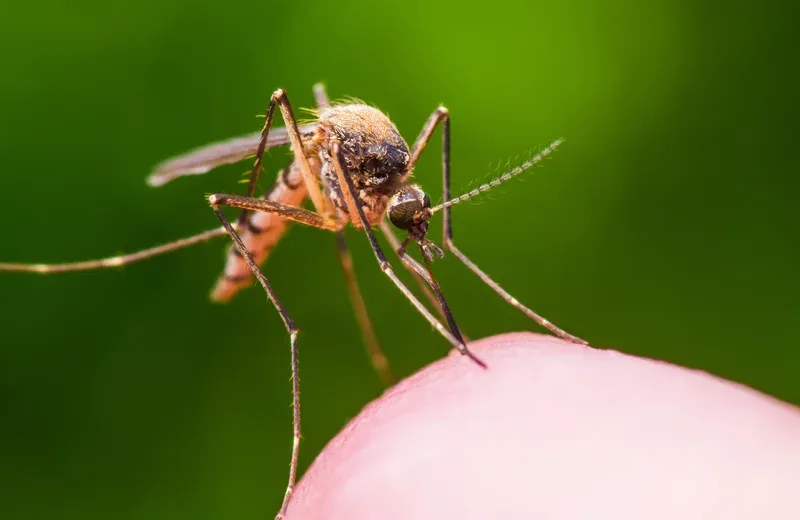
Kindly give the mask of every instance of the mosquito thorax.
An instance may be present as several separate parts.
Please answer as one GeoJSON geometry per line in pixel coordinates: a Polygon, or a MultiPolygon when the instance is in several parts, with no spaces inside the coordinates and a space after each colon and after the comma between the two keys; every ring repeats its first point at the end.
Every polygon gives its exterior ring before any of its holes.
{"type": "Polygon", "coordinates": [[[407,171],[410,159],[410,153],[407,145],[389,118],[376,108],[357,103],[330,106],[320,112],[319,124],[327,129],[329,137],[335,137],[341,144],[345,165],[350,173],[357,188],[373,188],[388,187],[392,189],[401,176],[407,171]]]}
{"type": "Polygon", "coordinates": [[[427,220],[430,215],[429,210],[431,206],[430,199],[418,185],[412,185],[403,186],[390,197],[387,207],[387,212],[389,219],[395,227],[417,233],[423,236],[427,230],[427,220]]]}

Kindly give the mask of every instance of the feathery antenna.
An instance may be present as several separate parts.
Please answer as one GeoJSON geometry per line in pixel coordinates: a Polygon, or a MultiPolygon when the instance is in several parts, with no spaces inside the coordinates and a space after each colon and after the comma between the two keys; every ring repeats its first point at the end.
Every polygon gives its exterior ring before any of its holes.
{"type": "Polygon", "coordinates": [[[443,209],[450,207],[458,203],[474,197],[497,186],[498,185],[516,176],[534,166],[554,151],[559,145],[563,143],[564,139],[559,138],[552,143],[535,156],[522,164],[494,179],[489,182],[478,187],[467,193],[461,195],[434,207],[430,211],[431,214],[443,209]]]}

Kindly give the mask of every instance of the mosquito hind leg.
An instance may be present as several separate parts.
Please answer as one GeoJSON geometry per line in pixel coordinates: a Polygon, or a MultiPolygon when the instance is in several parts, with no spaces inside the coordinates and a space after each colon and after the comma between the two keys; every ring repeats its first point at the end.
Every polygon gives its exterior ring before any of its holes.
{"type": "Polygon", "coordinates": [[[340,230],[337,234],[337,246],[339,259],[343,269],[350,299],[361,333],[363,342],[372,365],[384,385],[388,388],[395,383],[396,379],[389,366],[388,360],[381,348],[368,313],[367,308],[360,290],[354,268],[351,255],[346,243],[344,232],[340,230]]]}
{"type": "Polygon", "coordinates": [[[30,272],[44,274],[93,270],[120,267],[174,251],[227,234],[226,228],[220,227],[196,235],[128,254],[93,260],[55,264],[49,264],[33,263],[29,264],[19,263],[0,263],[0,271],[30,272]]]}
{"type": "MultiPolygon", "coordinates": [[[[443,238],[444,246],[450,251],[468,268],[508,303],[522,312],[541,326],[557,336],[574,343],[588,345],[586,341],[568,333],[522,304],[505,290],[475,264],[455,246],[453,239],[451,211],[451,206],[443,208],[443,238]]],[[[448,202],[451,196],[450,187],[451,178],[450,159],[450,120],[449,111],[444,107],[438,107],[426,122],[412,149],[411,158],[412,165],[418,159],[431,137],[436,127],[441,123],[442,127],[442,153],[443,193],[444,203],[448,202]]]]}
{"type": "Polygon", "coordinates": [[[253,259],[251,254],[234,228],[219,207],[220,202],[212,195],[209,200],[213,210],[234,243],[234,245],[245,260],[263,288],[275,308],[278,312],[290,337],[292,392],[293,424],[293,436],[288,483],[282,503],[275,520],[279,520],[284,517],[296,483],[299,455],[299,445],[301,437],[301,425],[299,383],[299,370],[297,344],[298,329],[278,298],[267,279],[253,259]]]}
{"type": "MultiPolygon", "coordinates": [[[[485,368],[485,363],[473,354],[466,345],[453,319],[448,320],[451,329],[449,330],[426,308],[396,275],[381,248],[367,219],[361,206],[355,202],[357,193],[350,176],[344,173],[344,161],[341,155],[340,143],[333,141],[331,145],[331,151],[330,156],[337,174],[338,180],[344,191],[344,196],[351,218],[357,217],[366,234],[381,269],[428,322],[454,347],[462,354],[467,356],[478,365],[485,368]]],[[[437,300],[443,301],[443,296],[437,293],[437,300]]],[[[445,312],[449,313],[445,306],[445,312]]]]}

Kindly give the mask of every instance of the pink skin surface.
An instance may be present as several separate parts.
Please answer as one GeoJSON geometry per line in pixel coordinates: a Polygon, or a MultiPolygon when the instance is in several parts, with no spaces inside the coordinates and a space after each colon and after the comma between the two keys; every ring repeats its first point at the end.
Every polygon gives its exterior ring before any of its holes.
{"type": "Polygon", "coordinates": [[[760,519],[800,519],[800,410],[751,389],[701,372],[607,350],[597,350],[530,333],[515,333],[473,342],[470,347],[489,365],[484,371],[462,356],[450,356],[432,364],[394,387],[368,406],[329,443],[300,481],[286,516],[287,520],[434,519],[760,519]]]}

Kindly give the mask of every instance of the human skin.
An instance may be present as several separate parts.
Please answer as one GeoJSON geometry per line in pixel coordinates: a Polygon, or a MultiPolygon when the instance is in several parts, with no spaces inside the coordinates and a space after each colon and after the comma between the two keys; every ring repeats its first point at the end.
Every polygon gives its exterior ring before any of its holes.
{"type": "Polygon", "coordinates": [[[287,513],[286,520],[335,519],[564,519],[800,519],[800,409],[745,387],[702,372],[608,350],[593,349],[530,333],[513,333],[474,342],[469,347],[489,365],[485,371],[462,356],[450,356],[432,364],[394,387],[368,406],[328,444],[299,483],[287,513]]]}

